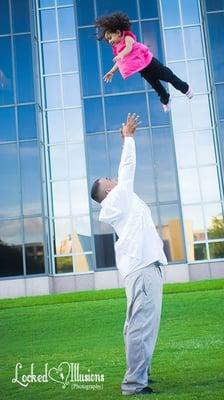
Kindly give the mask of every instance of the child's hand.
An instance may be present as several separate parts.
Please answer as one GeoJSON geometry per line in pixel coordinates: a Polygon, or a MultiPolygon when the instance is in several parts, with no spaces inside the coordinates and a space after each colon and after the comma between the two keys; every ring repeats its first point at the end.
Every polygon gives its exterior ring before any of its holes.
{"type": "Polygon", "coordinates": [[[109,71],[108,74],[107,72],[103,78],[103,80],[107,83],[111,82],[114,74],[113,72],[109,71]]]}
{"type": "Polygon", "coordinates": [[[118,54],[118,55],[113,58],[113,61],[116,62],[119,60],[122,60],[123,56],[118,54]]]}

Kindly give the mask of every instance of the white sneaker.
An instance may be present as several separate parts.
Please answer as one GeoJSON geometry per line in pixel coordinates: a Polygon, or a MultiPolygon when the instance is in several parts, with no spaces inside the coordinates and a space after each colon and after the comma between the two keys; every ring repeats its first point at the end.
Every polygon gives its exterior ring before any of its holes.
{"type": "Polygon", "coordinates": [[[170,111],[171,109],[171,100],[169,100],[169,101],[166,105],[162,104],[164,112],[166,113],[170,111]]]}
{"type": "Polygon", "coordinates": [[[188,90],[185,94],[190,100],[194,95],[193,91],[191,87],[190,86],[188,90]]]}

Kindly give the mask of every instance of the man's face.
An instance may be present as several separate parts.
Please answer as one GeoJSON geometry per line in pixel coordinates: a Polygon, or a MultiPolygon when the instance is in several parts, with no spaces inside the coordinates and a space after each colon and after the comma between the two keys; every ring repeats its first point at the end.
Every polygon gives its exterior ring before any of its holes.
{"type": "Polygon", "coordinates": [[[118,184],[117,180],[113,179],[105,178],[101,178],[99,182],[100,186],[100,195],[103,200],[113,188],[118,184]]]}

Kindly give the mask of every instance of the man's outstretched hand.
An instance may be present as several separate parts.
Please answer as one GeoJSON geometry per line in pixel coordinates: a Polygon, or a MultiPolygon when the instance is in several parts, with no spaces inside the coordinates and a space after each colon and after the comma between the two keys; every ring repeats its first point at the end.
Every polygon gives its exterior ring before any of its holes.
{"type": "Polygon", "coordinates": [[[126,137],[133,137],[135,133],[137,126],[141,123],[139,120],[139,116],[134,113],[132,114],[129,113],[127,117],[127,119],[126,123],[123,123],[121,128],[120,129],[121,134],[123,139],[126,137]]]}

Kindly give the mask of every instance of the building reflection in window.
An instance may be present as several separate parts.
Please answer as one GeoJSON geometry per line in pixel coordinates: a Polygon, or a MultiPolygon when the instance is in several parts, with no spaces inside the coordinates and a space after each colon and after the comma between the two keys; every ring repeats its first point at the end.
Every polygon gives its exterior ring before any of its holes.
{"type": "Polygon", "coordinates": [[[55,272],[59,274],[62,273],[66,273],[73,272],[73,264],[71,255],[66,257],[56,257],[55,260],[55,272]]]}
{"type": "Polygon", "coordinates": [[[43,237],[43,228],[42,217],[36,218],[26,218],[24,221],[25,246],[26,264],[26,270],[27,274],[37,274],[45,272],[44,261],[43,237]]]}
{"type": "Polygon", "coordinates": [[[179,206],[175,204],[160,206],[160,209],[162,237],[164,242],[164,250],[166,254],[168,261],[181,261],[185,260],[185,254],[181,222],[179,206]]]}
{"type": "Polygon", "coordinates": [[[2,277],[19,275],[23,275],[23,268],[22,245],[22,224],[21,220],[9,220],[5,221],[0,221],[0,276],[2,277]]]}

